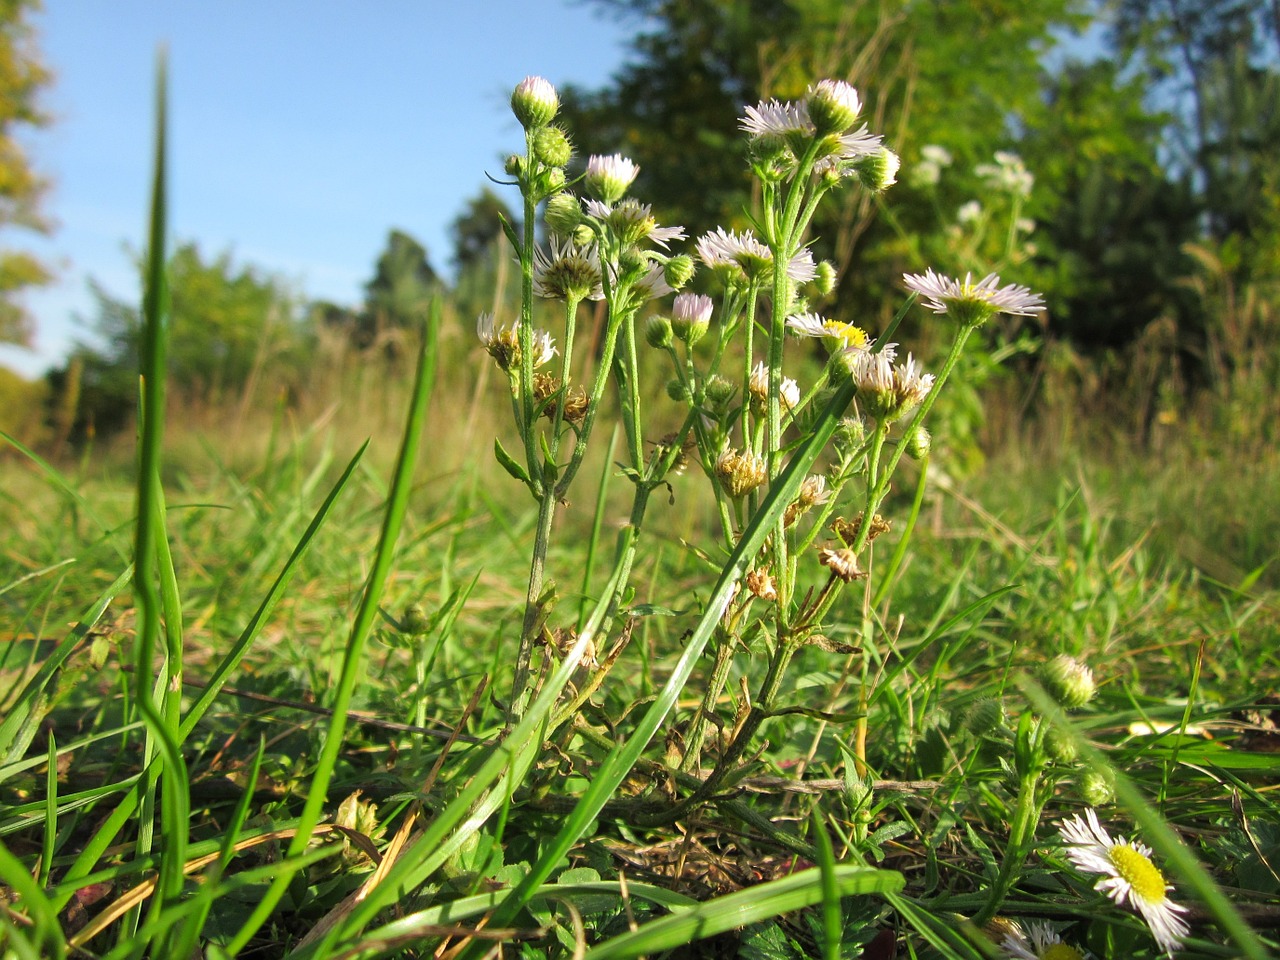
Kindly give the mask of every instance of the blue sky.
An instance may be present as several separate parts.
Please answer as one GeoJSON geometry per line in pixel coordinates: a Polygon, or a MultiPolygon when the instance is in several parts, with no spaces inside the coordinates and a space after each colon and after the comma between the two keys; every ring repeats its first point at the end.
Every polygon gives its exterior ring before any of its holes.
{"type": "Polygon", "coordinates": [[[196,242],[208,256],[229,250],[235,259],[281,276],[306,296],[356,304],[390,227],[403,228],[424,243],[437,270],[449,266],[448,224],[485,183],[485,171],[501,176],[502,156],[521,147],[520,131],[506,104],[512,87],[531,72],[558,84],[602,85],[621,64],[637,22],[617,23],[576,0],[182,0],[50,0],[33,19],[39,50],[57,76],[42,102],[53,123],[22,138],[37,170],[52,182],[43,208],[57,226],[47,239],[6,230],[0,244],[32,250],[55,266],[57,284],[24,297],[37,322],[35,350],[0,347],[0,362],[31,377],[59,361],[73,340],[88,334],[72,317],[91,318],[90,276],[121,299],[139,296],[129,251],[142,246],[149,176],[156,48],[163,42],[169,49],[171,237],[196,242]]]}

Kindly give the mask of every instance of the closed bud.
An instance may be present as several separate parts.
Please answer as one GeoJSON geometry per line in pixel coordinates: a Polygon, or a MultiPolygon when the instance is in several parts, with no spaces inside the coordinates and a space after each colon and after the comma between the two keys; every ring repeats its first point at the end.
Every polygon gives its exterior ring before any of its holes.
{"type": "Polygon", "coordinates": [[[928,456],[931,448],[931,433],[922,426],[918,426],[905,440],[905,452],[915,460],[921,460],[928,456]]]}
{"type": "Polygon", "coordinates": [[[1074,738],[1063,732],[1057,727],[1051,726],[1047,731],[1044,742],[1045,751],[1052,760],[1062,764],[1069,764],[1076,760],[1078,752],[1074,738]]]}
{"type": "Polygon", "coordinates": [[[691,346],[705,335],[709,327],[709,322],[713,307],[713,302],[709,296],[691,293],[681,293],[674,298],[671,321],[674,335],[691,346]]]}
{"type": "Polygon", "coordinates": [[[1067,709],[1082,707],[1094,698],[1096,687],[1091,669],[1069,655],[1061,654],[1044,664],[1039,671],[1038,679],[1044,688],[1057,703],[1067,709]]]}
{"type": "Polygon", "coordinates": [[[679,402],[687,402],[690,397],[688,389],[681,381],[677,379],[669,380],[666,386],[667,395],[674,401],[679,402]]]}
{"type": "Polygon", "coordinates": [[[728,403],[736,393],[737,387],[729,380],[717,374],[709,378],[704,385],[704,392],[708,401],[716,406],[722,406],[728,403]]]}
{"type": "Polygon", "coordinates": [[[543,163],[550,167],[561,168],[568,163],[572,155],[572,146],[565,132],[558,127],[552,126],[546,126],[537,131],[533,139],[533,153],[543,163]]]}
{"type": "Polygon", "coordinates": [[[1080,776],[1078,785],[1081,799],[1091,807],[1101,807],[1111,804],[1115,799],[1115,794],[1113,781],[1109,774],[1102,771],[1090,769],[1080,776]]]}
{"type": "Polygon", "coordinates": [[[817,263],[813,285],[822,297],[830,296],[834,290],[838,276],[835,266],[829,261],[824,260],[817,263]]]}
{"type": "Polygon", "coordinates": [[[506,160],[504,164],[504,170],[508,175],[517,177],[522,175],[525,168],[525,161],[523,157],[518,155],[512,154],[506,160]]]}
{"type": "Polygon", "coordinates": [[[660,349],[668,346],[673,342],[671,322],[664,316],[653,316],[646,321],[645,332],[645,340],[652,347],[660,349]]]}
{"type": "Polygon", "coordinates": [[[546,126],[555,116],[559,107],[558,95],[553,85],[543,77],[529,76],[519,83],[511,95],[511,105],[514,115],[525,129],[535,129],[546,126]]]}
{"type": "Polygon", "coordinates": [[[667,284],[677,291],[685,286],[694,275],[695,269],[693,258],[688,255],[682,254],[670,258],[663,266],[664,278],[667,284]]]}
{"type": "Polygon", "coordinates": [[[580,202],[570,193],[558,193],[547,201],[544,215],[544,219],[549,229],[555,234],[562,237],[569,237],[582,222],[583,217],[580,202]]]}
{"type": "Polygon", "coordinates": [[[985,737],[999,729],[1004,723],[1004,711],[1002,703],[996,698],[984,697],[974,702],[970,707],[965,716],[965,726],[977,737],[985,737]]]}
{"type": "Polygon", "coordinates": [[[896,182],[896,177],[901,161],[897,154],[886,148],[881,149],[863,158],[858,165],[857,172],[860,180],[866,188],[875,192],[881,192],[896,182]]]}

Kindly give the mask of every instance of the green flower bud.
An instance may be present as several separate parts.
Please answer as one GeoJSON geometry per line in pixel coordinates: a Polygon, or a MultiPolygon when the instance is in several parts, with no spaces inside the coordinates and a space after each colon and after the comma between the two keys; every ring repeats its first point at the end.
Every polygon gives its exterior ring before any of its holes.
{"type": "Polygon", "coordinates": [[[596,242],[596,235],[592,228],[586,223],[581,223],[573,232],[573,240],[575,244],[580,247],[587,247],[596,242]]]}
{"type": "Polygon", "coordinates": [[[1081,797],[1090,807],[1103,807],[1115,801],[1114,785],[1110,776],[1104,772],[1090,769],[1084,772],[1079,778],[1078,787],[1081,797]]]}
{"type": "Polygon", "coordinates": [[[918,461],[923,459],[929,455],[932,437],[929,431],[922,426],[918,426],[904,441],[907,455],[918,461]]]}
{"type": "Polygon", "coordinates": [[[669,346],[673,341],[671,321],[664,316],[653,316],[646,321],[645,334],[646,342],[652,347],[659,349],[669,346]]]}
{"type": "Polygon", "coordinates": [[[668,382],[666,386],[666,391],[668,395],[673,401],[680,402],[687,402],[690,398],[689,392],[686,386],[679,379],[673,379],[668,382]]]}
{"type": "Polygon", "coordinates": [[[729,380],[717,374],[709,378],[704,385],[704,393],[708,401],[715,406],[722,406],[728,403],[736,393],[737,387],[729,380]]]}
{"type": "Polygon", "coordinates": [[[695,266],[692,256],[681,254],[669,259],[663,266],[665,282],[674,289],[678,290],[685,286],[693,276],[695,271],[695,266]]]}
{"type": "Polygon", "coordinates": [[[1057,728],[1051,726],[1047,732],[1044,742],[1045,751],[1050,758],[1058,763],[1067,764],[1074,762],[1079,754],[1074,738],[1057,728]]]}
{"type": "Polygon", "coordinates": [[[504,164],[504,170],[508,175],[517,177],[522,175],[526,165],[525,160],[522,156],[513,154],[508,157],[504,164]]]}
{"type": "Polygon", "coordinates": [[[558,95],[553,85],[542,77],[529,76],[519,83],[511,95],[511,106],[514,114],[524,128],[533,129],[545,126],[553,119],[559,108],[558,95]]]}
{"type": "Polygon", "coordinates": [[[968,710],[964,718],[965,726],[977,737],[985,737],[999,729],[1004,720],[1004,711],[1002,703],[995,698],[985,697],[974,702],[968,710]]]}
{"type": "Polygon", "coordinates": [[[858,165],[857,172],[860,180],[866,188],[875,192],[881,192],[896,182],[896,177],[901,161],[897,154],[886,148],[882,149],[864,158],[858,165]]]}
{"type": "Polygon", "coordinates": [[[817,263],[815,276],[812,282],[819,295],[823,297],[830,296],[834,290],[838,277],[835,266],[829,261],[824,260],[817,263]]]}
{"type": "Polygon", "coordinates": [[[552,126],[548,126],[538,129],[533,138],[533,153],[540,161],[550,167],[561,168],[568,163],[572,155],[572,146],[565,132],[558,127],[552,126]]]}
{"type": "Polygon", "coordinates": [[[1042,685],[1058,704],[1067,709],[1082,707],[1094,698],[1096,690],[1092,670],[1069,655],[1062,654],[1043,664],[1037,677],[1042,685]]]}
{"type": "Polygon", "coordinates": [[[544,219],[549,229],[558,236],[569,237],[581,223],[583,216],[581,206],[577,198],[568,193],[558,193],[550,198],[547,202],[544,214],[544,219]]]}
{"type": "Polygon", "coordinates": [[[404,633],[415,636],[425,634],[429,628],[429,620],[425,611],[421,604],[413,603],[406,607],[401,617],[401,626],[404,633]]]}

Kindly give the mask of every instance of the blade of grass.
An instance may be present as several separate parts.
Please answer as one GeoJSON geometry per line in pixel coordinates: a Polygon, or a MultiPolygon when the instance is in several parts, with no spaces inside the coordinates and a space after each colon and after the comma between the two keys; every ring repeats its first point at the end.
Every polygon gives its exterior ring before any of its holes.
{"type": "MultiPolygon", "coordinates": [[[[358,450],[332,488],[265,597],[228,654],[224,656],[214,674],[187,713],[180,726],[180,737],[184,741],[211,706],[222,688],[262,631],[316,535],[328,518],[332,509],[352,478],[368,446],[368,440],[358,450]]],[[[84,878],[93,868],[137,809],[142,797],[143,781],[159,774],[153,764],[142,775],[86,845],[63,879],[73,882],[84,878]]],[[[72,887],[53,898],[58,909],[62,909],[76,889],[72,887]]],[[[131,569],[112,586],[118,590],[127,582],[131,569]]],[[[109,591],[109,596],[99,602],[103,610],[115,592],[109,591]]]]}
{"type": "MultiPolygon", "coordinates": [[[[288,859],[304,852],[311,830],[319,820],[344,737],[347,714],[363,659],[365,643],[378,616],[378,606],[395,556],[395,546],[407,509],[418,448],[434,381],[441,314],[440,300],[434,299],[423,331],[410,406],[372,569],[346,646],[329,726],[298,825],[298,831],[286,854],[288,859]]],[[[283,876],[272,885],[227,947],[233,955],[240,950],[268,918],[285,892],[288,880],[283,876]]]]}
{"type": "MultiPolygon", "coordinates": [[[[624,960],[686,947],[695,941],[820,903],[829,894],[822,870],[811,869],[701,903],[694,907],[643,925],[635,930],[608,940],[587,951],[583,960],[624,960]]],[[[851,865],[833,865],[831,873],[837,897],[893,894],[902,889],[905,880],[898,872],[851,865]]]]}

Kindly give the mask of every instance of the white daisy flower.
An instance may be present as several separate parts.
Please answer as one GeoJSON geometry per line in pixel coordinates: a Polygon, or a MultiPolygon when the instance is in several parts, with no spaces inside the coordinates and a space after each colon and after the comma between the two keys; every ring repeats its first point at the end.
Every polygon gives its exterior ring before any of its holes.
{"type": "Polygon", "coordinates": [[[637,176],[639,168],[633,161],[619,154],[607,156],[593,155],[588,159],[586,172],[584,176],[584,187],[596,198],[610,204],[620,200],[637,176]]]}
{"type": "Polygon", "coordinates": [[[815,132],[805,103],[797,101],[781,101],[771,99],[767,101],[760,101],[755,107],[747,106],[744,109],[745,116],[740,120],[740,128],[753,137],[772,136],[784,136],[795,133],[808,134],[815,132]]]}
{"type": "Polygon", "coordinates": [[[1018,960],[1091,960],[1092,955],[1064,942],[1047,922],[1037,920],[1026,923],[1025,928],[1015,923],[1007,924],[1005,936],[999,945],[1004,956],[1018,960]]]}
{"type": "Polygon", "coordinates": [[[936,273],[930,267],[924,275],[904,274],[904,284],[924,298],[924,305],[936,313],[950,315],[963,324],[976,326],[998,313],[1028,316],[1044,311],[1043,298],[1026,287],[1011,284],[999,288],[999,278],[994,272],[975,283],[969,273],[962,282],[936,273]]]}
{"type": "Polygon", "coordinates": [[[552,235],[546,249],[535,249],[533,286],[536,295],[543,298],[560,300],[603,299],[601,267],[594,244],[585,247],[552,235]]]}
{"type": "Polygon", "coordinates": [[[852,324],[823,317],[817,313],[807,312],[788,317],[786,324],[792,331],[794,335],[815,338],[821,338],[828,353],[833,355],[843,350],[869,349],[872,344],[864,330],[852,324]]]}
{"type": "Polygon", "coordinates": [[[1171,957],[1189,931],[1187,923],[1180,915],[1187,912],[1187,908],[1171,900],[1167,894],[1172,888],[1150,858],[1151,850],[1140,842],[1127,840],[1122,836],[1112,839],[1100,822],[1095,811],[1089,808],[1083,817],[1076,815],[1060,824],[1060,835],[1067,845],[1066,853],[1073,866],[1084,872],[1102,875],[1094,889],[1104,893],[1119,905],[1129,904],[1141,914],[1160,947],[1171,957]]]}

